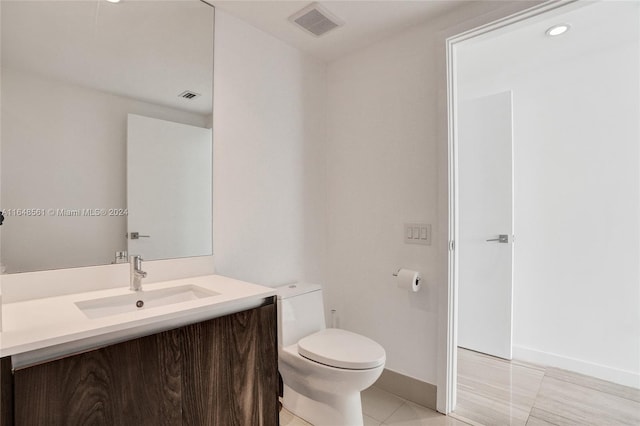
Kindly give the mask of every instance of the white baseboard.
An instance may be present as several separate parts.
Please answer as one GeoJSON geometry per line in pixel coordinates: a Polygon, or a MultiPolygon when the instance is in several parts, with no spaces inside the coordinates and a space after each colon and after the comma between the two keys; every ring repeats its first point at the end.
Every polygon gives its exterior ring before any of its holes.
{"type": "Polygon", "coordinates": [[[618,369],[586,361],[521,346],[513,345],[513,358],[519,360],[536,364],[563,369],[590,376],[627,386],[640,389],[640,373],[618,369]]]}

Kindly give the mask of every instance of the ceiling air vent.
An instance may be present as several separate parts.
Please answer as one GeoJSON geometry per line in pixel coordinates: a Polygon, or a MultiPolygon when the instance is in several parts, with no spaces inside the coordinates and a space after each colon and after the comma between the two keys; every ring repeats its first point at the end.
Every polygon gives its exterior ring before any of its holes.
{"type": "Polygon", "coordinates": [[[300,11],[289,17],[289,20],[304,30],[318,37],[344,24],[344,22],[336,17],[319,4],[314,2],[300,11]]]}
{"type": "Polygon", "coordinates": [[[185,99],[191,100],[201,96],[200,94],[190,91],[187,90],[179,94],[178,96],[185,99]]]}

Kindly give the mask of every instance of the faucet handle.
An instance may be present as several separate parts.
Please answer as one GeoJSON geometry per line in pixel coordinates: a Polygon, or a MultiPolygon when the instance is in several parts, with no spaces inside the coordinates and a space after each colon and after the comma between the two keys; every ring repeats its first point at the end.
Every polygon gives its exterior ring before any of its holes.
{"type": "Polygon", "coordinates": [[[134,270],[140,270],[142,266],[142,262],[143,260],[141,256],[139,255],[131,255],[129,259],[130,259],[129,263],[134,270]]]}

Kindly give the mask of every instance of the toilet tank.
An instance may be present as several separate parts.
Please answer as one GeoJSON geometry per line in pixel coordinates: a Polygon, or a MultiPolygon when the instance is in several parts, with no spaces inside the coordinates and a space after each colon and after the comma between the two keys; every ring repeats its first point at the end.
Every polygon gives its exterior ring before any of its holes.
{"type": "Polygon", "coordinates": [[[297,342],[303,337],[325,328],[325,321],[323,300],[321,287],[319,285],[306,283],[297,283],[276,288],[277,292],[278,327],[278,342],[279,346],[288,346],[297,342]]]}

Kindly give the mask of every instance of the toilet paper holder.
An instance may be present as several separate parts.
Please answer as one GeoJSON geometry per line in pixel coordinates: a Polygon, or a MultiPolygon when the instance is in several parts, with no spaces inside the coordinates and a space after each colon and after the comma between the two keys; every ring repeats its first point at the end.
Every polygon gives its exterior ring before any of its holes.
{"type": "MultiPolygon", "coordinates": [[[[402,268],[400,268],[394,273],[392,273],[392,276],[397,277],[399,273],[402,268]]],[[[418,285],[420,283],[421,279],[421,278],[422,277],[418,276],[416,281],[417,281],[418,285]]]]}

